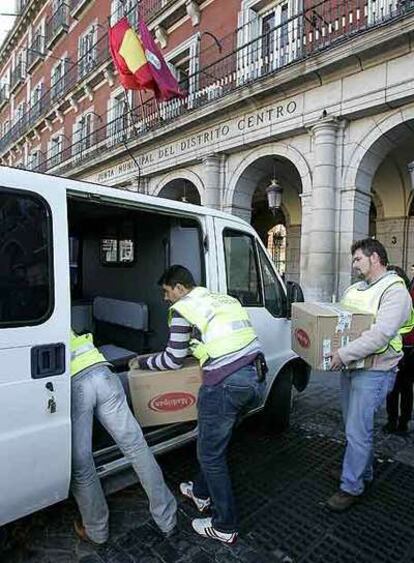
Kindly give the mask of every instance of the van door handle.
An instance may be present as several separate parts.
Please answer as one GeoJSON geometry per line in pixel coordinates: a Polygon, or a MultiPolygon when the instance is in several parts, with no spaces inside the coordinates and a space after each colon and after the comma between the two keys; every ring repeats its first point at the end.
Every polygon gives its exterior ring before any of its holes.
{"type": "Polygon", "coordinates": [[[49,344],[31,347],[31,378],[36,379],[43,378],[62,374],[65,370],[65,345],[62,343],[58,343],[54,344],[49,344]]]}

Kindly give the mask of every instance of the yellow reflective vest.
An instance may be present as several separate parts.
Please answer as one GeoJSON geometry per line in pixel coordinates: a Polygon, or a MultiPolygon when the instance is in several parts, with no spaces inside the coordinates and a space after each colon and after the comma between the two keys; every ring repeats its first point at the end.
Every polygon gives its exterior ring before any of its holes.
{"type": "Polygon", "coordinates": [[[210,358],[217,358],[240,350],[252,342],[257,337],[246,312],[237,299],[227,295],[214,293],[203,287],[197,287],[170,307],[170,320],[174,310],[188,321],[191,325],[197,328],[201,335],[201,341],[194,338],[190,341],[190,346],[193,356],[199,360],[201,366],[210,358]]]}
{"type": "MultiPolygon", "coordinates": [[[[367,285],[363,282],[358,282],[349,287],[344,294],[341,303],[344,307],[348,307],[372,314],[376,318],[383,294],[387,289],[396,284],[406,287],[403,279],[397,275],[391,273],[384,276],[372,284],[367,285]]],[[[402,348],[402,334],[410,333],[414,326],[414,314],[412,309],[411,314],[409,318],[387,345],[376,352],[376,354],[380,354],[386,351],[390,347],[397,353],[401,352],[402,348]]]]}
{"type": "Polygon", "coordinates": [[[96,364],[104,363],[108,363],[104,356],[100,353],[93,343],[93,337],[90,333],[81,335],[77,335],[71,330],[71,340],[70,344],[71,354],[71,376],[74,376],[80,372],[96,364]]]}

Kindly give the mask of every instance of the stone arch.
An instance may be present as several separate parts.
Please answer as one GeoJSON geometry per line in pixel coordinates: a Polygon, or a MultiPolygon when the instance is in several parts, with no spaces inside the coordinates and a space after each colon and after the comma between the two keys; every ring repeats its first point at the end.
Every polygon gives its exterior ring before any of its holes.
{"type": "Polygon", "coordinates": [[[163,189],[170,183],[176,180],[184,179],[192,183],[195,187],[199,193],[201,200],[204,193],[205,188],[200,176],[191,170],[181,169],[167,174],[160,179],[159,179],[154,188],[150,191],[150,195],[158,196],[163,189]]]}
{"type": "Polygon", "coordinates": [[[385,117],[382,121],[376,122],[369,132],[361,139],[355,143],[356,145],[349,162],[344,182],[344,189],[357,189],[366,194],[370,194],[371,190],[372,181],[379,166],[390,151],[394,149],[406,138],[413,135],[414,131],[414,106],[400,109],[392,114],[385,117]]]}
{"type": "Polygon", "coordinates": [[[263,157],[281,157],[292,163],[297,170],[301,180],[302,188],[302,194],[309,194],[312,190],[312,176],[310,167],[304,156],[294,147],[285,143],[280,142],[268,144],[259,148],[254,148],[245,153],[229,179],[228,186],[224,193],[223,202],[224,207],[231,207],[236,204],[235,197],[237,197],[236,188],[238,182],[243,175],[248,169],[251,164],[263,157]]]}

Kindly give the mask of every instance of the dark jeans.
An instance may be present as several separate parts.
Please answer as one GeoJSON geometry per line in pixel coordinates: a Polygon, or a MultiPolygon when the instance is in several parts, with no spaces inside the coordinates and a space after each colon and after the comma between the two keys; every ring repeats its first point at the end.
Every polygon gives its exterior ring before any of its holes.
{"type": "Polygon", "coordinates": [[[404,356],[400,363],[394,387],[392,391],[387,398],[387,409],[388,419],[391,424],[397,424],[406,425],[411,419],[413,407],[413,392],[414,370],[414,350],[411,348],[404,351],[404,356]]]}
{"type": "Polygon", "coordinates": [[[226,456],[234,425],[243,413],[259,405],[263,397],[265,384],[258,382],[256,371],[253,365],[249,365],[228,376],[225,380],[218,384],[213,386],[202,385],[199,392],[198,401],[198,430],[197,455],[200,467],[200,471],[195,480],[193,489],[195,496],[202,499],[211,498],[212,503],[213,527],[222,532],[232,532],[237,531],[237,518],[226,456]]]}

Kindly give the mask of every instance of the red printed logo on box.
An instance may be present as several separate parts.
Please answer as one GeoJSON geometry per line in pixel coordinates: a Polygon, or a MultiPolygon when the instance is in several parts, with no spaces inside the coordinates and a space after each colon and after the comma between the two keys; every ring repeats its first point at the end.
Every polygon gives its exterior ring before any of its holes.
{"type": "Polygon", "coordinates": [[[295,332],[295,337],[300,346],[304,348],[309,348],[310,344],[310,339],[308,335],[305,330],[301,329],[296,329],[295,332]]]}
{"type": "Polygon", "coordinates": [[[183,410],[190,407],[194,405],[196,401],[196,397],[193,394],[184,392],[167,392],[159,395],[153,398],[149,401],[148,406],[151,410],[158,412],[170,412],[183,410]]]}

